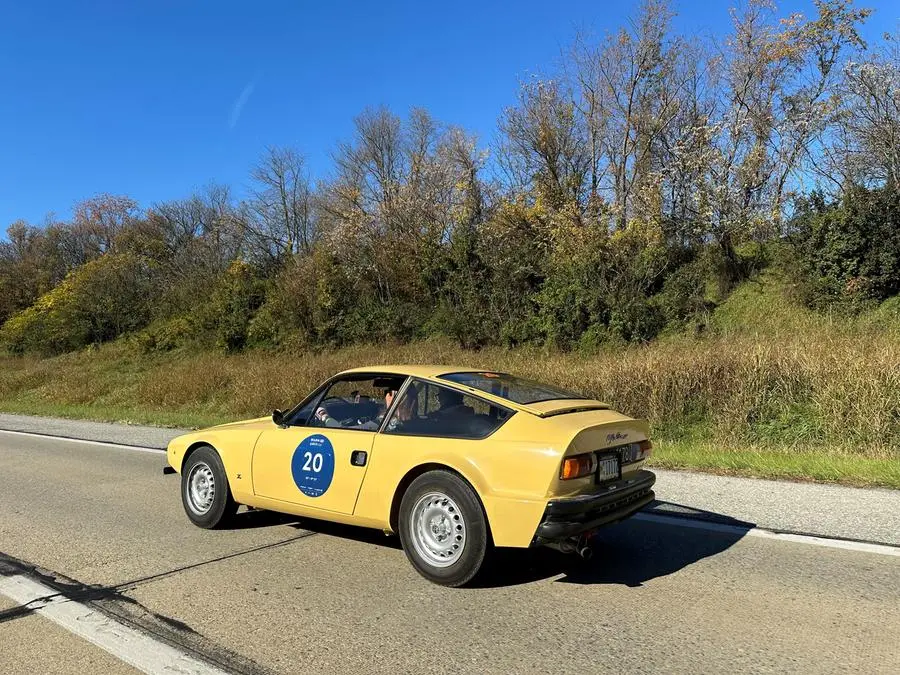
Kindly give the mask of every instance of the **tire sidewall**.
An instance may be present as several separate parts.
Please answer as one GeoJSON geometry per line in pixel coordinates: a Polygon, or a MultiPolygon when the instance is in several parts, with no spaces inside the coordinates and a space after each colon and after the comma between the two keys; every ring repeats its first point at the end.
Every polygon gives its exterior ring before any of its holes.
{"type": "Polygon", "coordinates": [[[454,587],[464,585],[473,579],[482,567],[489,550],[490,540],[487,522],[480,500],[472,487],[458,475],[448,471],[436,470],[424,474],[414,480],[404,494],[399,513],[399,532],[403,549],[414,568],[424,577],[437,584],[454,587]],[[457,504],[466,527],[466,542],[462,553],[457,561],[446,567],[435,567],[418,555],[412,539],[411,511],[419,498],[430,492],[440,492],[445,494],[457,504]]]}
{"type": "Polygon", "coordinates": [[[223,463],[217,452],[210,446],[205,446],[193,451],[184,464],[181,475],[181,494],[183,507],[190,521],[200,527],[207,529],[215,528],[224,522],[234,507],[223,463]],[[189,503],[188,490],[188,479],[193,468],[201,462],[209,466],[212,471],[215,484],[215,489],[212,506],[205,514],[198,514],[193,511],[189,503]]]}

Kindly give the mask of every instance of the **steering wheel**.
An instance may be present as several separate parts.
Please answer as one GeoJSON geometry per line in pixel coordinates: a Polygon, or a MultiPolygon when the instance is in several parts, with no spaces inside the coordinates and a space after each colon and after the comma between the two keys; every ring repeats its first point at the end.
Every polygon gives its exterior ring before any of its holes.
{"type": "Polygon", "coordinates": [[[364,424],[372,420],[372,417],[352,417],[339,420],[339,424],[343,427],[353,427],[364,424]]]}

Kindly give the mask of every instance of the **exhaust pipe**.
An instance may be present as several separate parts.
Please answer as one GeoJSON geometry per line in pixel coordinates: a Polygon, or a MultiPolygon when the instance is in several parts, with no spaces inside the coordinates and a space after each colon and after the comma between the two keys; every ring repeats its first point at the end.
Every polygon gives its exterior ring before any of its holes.
{"type": "Polygon", "coordinates": [[[561,552],[565,554],[577,554],[582,560],[587,561],[593,557],[594,550],[589,544],[589,540],[584,537],[573,537],[562,541],[543,542],[543,545],[561,552]]]}

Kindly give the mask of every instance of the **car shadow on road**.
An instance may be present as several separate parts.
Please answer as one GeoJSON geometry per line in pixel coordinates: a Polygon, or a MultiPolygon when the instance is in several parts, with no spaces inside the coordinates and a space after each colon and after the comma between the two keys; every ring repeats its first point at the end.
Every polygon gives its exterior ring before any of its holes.
{"type": "Polygon", "coordinates": [[[301,521],[291,526],[320,534],[398,550],[402,549],[399,536],[387,535],[382,531],[369,528],[339,524],[327,521],[322,521],[307,519],[301,521]]]}
{"type": "Polygon", "coordinates": [[[704,559],[722,553],[741,539],[755,524],[737,520],[723,514],[697,510],[677,504],[656,501],[638,516],[600,530],[593,541],[593,557],[586,562],[573,554],[563,554],[551,549],[507,549],[499,551],[494,563],[478,582],[479,587],[495,587],[515,585],[556,577],[556,582],[582,584],[608,584],[638,587],[653,579],[670,575],[704,559]],[[712,523],[714,530],[697,527],[698,523],[712,523]]]}
{"type": "Polygon", "coordinates": [[[237,530],[252,529],[285,525],[297,526],[301,519],[297,516],[278,512],[259,509],[247,509],[239,512],[235,516],[227,525],[221,528],[227,530],[237,530]]]}
{"type": "MultiPolygon", "coordinates": [[[[476,580],[473,586],[477,588],[492,588],[524,584],[556,577],[556,582],[582,584],[616,584],[637,588],[650,580],[675,573],[703,559],[720,554],[741,539],[756,524],[738,520],[724,514],[700,510],[671,502],[655,501],[634,518],[601,529],[593,541],[594,556],[586,562],[573,554],[564,554],[548,548],[514,549],[498,549],[490,565],[476,580]]],[[[381,531],[294,516],[263,510],[252,510],[238,514],[231,528],[240,529],[287,525],[295,529],[400,550],[399,537],[384,535],[381,531]]]]}
{"type": "Polygon", "coordinates": [[[396,549],[400,549],[399,537],[387,536],[380,530],[340,524],[328,521],[305,518],[266,510],[254,509],[239,512],[226,529],[247,529],[287,525],[298,530],[377,545],[396,549]]]}
{"type": "Polygon", "coordinates": [[[116,586],[87,585],[60,574],[49,572],[0,551],[0,578],[23,576],[39,582],[52,591],[50,595],[0,611],[0,624],[31,615],[47,602],[66,600],[85,603],[94,603],[108,601],[137,604],[136,601],[126,596],[116,586]]]}

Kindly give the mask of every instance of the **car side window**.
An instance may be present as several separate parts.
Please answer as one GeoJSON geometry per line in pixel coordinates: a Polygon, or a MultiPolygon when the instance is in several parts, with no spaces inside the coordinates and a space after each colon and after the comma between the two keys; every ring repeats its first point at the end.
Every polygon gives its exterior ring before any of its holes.
{"type": "Polygon", "coordinates": [[[453,389],[414,379],[407,388],[384,428],[384,433],[466,439],[479,439],[487,437],[499,428],[512,415],[514,411],[453,389]]]}
{"type": "Polygon", "coordinates": [[[394,397],[406,379],[400,375],[348,375],[331,383],[321,397],[311,403],[306,426],[377,431],[381,425],[394,397]]]}

